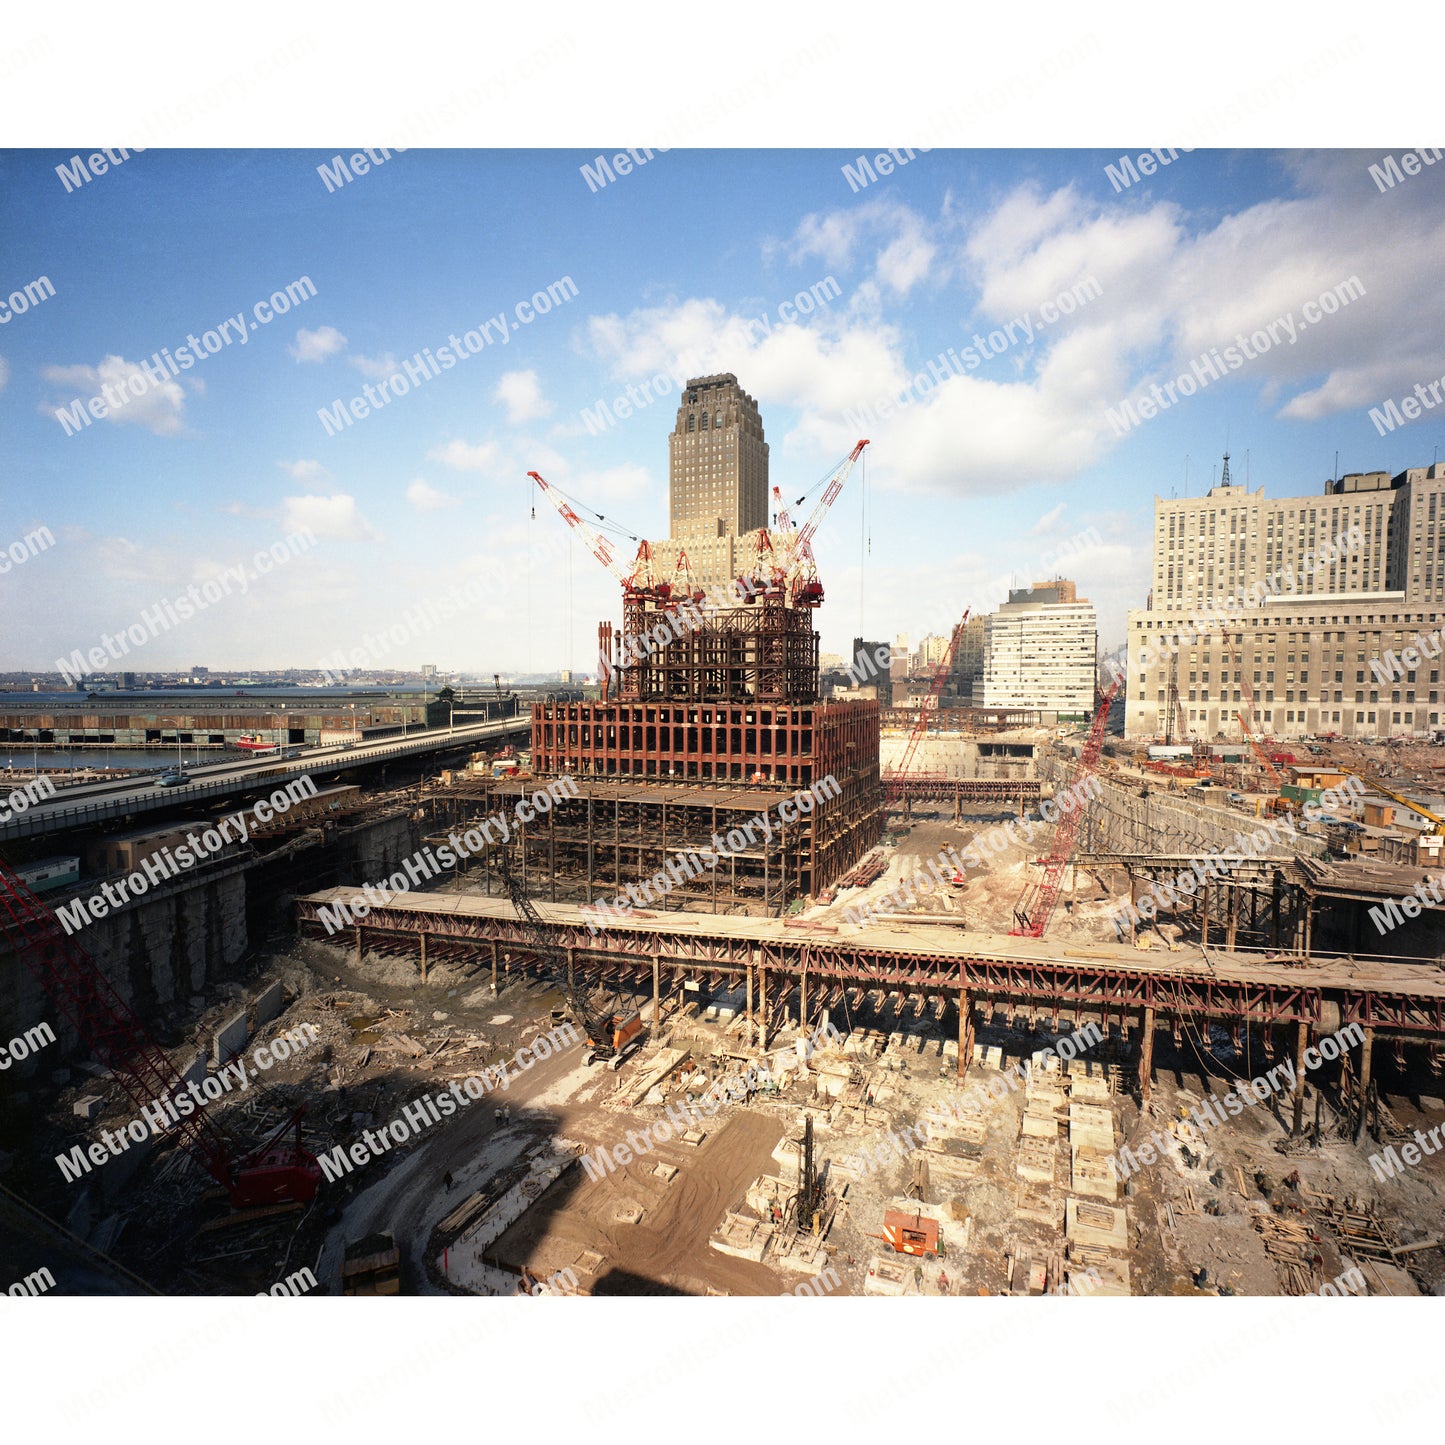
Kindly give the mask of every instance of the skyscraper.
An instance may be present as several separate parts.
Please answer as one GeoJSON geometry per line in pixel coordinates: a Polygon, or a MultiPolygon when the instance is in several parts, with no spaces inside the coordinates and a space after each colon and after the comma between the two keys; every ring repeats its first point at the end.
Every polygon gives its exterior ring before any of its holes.
{"type": "Polygon", "coordinates": [[[1129,611],[1128,692],[1124,727],[1129,738],[1163,735],[1173,706],[1182,710],[1182,732],[1208,742],[1242,736],[1241,713],[1258,734],[1291,739],[1329,730],[1346,738],[1424,734],[1441,728],[1445,705],[1434,640],[1445,625],[1445,464],[1346,475],[1325,483],[1323,494],[1277,498],[1230,482],[1226,458],[1224,478],[1204,498],[1156,499],[1152,586],[1146,608],[1129,611]]]}
{"type": "Polygon", "coordinates": [[[674,566],[678,547],[686,549],[695,581],[704,588],[727,585],[752,562],[745,540],[749,534],[768,525],[768,449],[757,404],[739,385],[735,375],[727,373],[688,380],[669,442],[669,540],[656,548],[661,569],[666,573],[674,566]]]}

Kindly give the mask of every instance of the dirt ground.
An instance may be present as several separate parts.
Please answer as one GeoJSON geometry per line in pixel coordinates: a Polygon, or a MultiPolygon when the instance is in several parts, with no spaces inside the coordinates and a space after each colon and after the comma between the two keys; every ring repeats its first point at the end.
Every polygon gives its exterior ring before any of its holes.
{"type": "Polygon", "coordinates": [[[772,1152],[783,1132],[779,1118],[739,1106],[696,1148],[673,1139],[602,1179],[588,1182],[578,1169],[557,1183],[496,1241],[489,1252],[547,1277],[576,1262],[587,1249],[600,1253],[603,1260],[592,1268],[595,1294],[777,1294],[778,1274],[762,1264],[729,1256],[708,1247],[709,1235],[751,1182],[774,1167],[772,1152]],[[619,1223],[618,1212],[640,1208],[644,1211],[638,1223],[619,1223]],[[658,1162],[680,1171],[666,1183],[652,1172],[658,1162]]]}
{"type": "MultiPolygon", "coordinates": [[[[719,1110],[698,1148],[673,1138],[598,1181],[572,1166],[487,1251],[544,1277],[587,1260],[587,1293],[779,1294],[805,1280],[770,1251],[761,1263],[720,1252],[709,1243],[730,1211],[748,1216],[748,1186],[764,1175],[796,1189],[794,1156],[774,1151],[813,1118],[819,1160],[836,1208],[824,1255],[842,1281],[829,1292],[869,1293],[881,1266],[899,1263],[879,1238],[889,1209],[937,1218],[947,1257],[903,1262],[901,1292],[995,1294],[1011,1289],[1017,1260],[1048,1261],[1061,1277],[1071,1149],[1061,1121],[1052,1184],[1028,1189],[1018,1173],[1027,1090],[1005,1088],[981,1107],[978,1140],[947,1139],[919,1200],[909,1198],[920,1141],[860,1171],[856,1156],[995,1081],[1056,1038],[1022,1014],[984,1022],[968,1080],[956,1078],[956,1019],[877,990],[834,1006],[833,1022],[846,1038],[770,1091],[719,1110]],[[1001,1048],[1003,1071],[984,1065],[983,1050],[1001,1048]]],[[[490,1097],[332,1184],[306,1209],[254,1223],[230,1223],[208,1180],[175,1148],[159,1148],[124,1191],[79,1208],[79,1186],[58,1186],[50,1156],[82,1135],[69,1107],[81,1093],[101,1093],[107,1108],[91,1128],[116,1127],[131,1111],[113,1084],[86,1071],[59,1092],[27,1165],[6,1181],[158,1288],[171,1293],[250,1293],[308,1264],[320,1292],[335,1292],[344,1242],[383,1229],[402,1247],[404,1293],[442,1293],[458,1287],[439,1270],[441,1219],[538,1149],[611,1147],[664,1114],[661,1102],[620,1103],[669,1046],[714,1079],[746,1065],[739,989],[671,1012],[618,1074],[564,1052],[517,1076],[501,1101],[490,1097]]],[[[437,958],[423,986],[414,960],[306,944],[256,961],[252,982],[201,999],[185,1035],[199,1040],[271,978],[284,981],[288,1005],[247,1047],[308,1023],[318,1038],[216,1112],[237,1137],[254,1138],[304,1103],[306,1147],[320,1154],[396,1119],[405,1103],[509,1056],[551,1024],[557,990],[522,975],[502,975],[498,995],[472,960],[437,958]]],[[[1402,1244],[1441,1233],[1445,1151],[1381,1185],[1367,1163],[1383,1144],[1341,1139],[1326,1096],[1319,1147],[1291,1144],[1286,1113],[1262,1104],[1208,1134],[1198,1155],[1175,1149],[1136,1176],[1115,1203],[1127,1213],[1129,1286],[1134,1294],[1277,1293],[1289,1286],[1255,1221],[1265,1214],[1304,1222],[1311,1234],[1310,1278],[1325,1282],[1354,1262],[1325,1223],[1319,1197],[1370,1199],[1402,1244]]],[[[1114,1145],[1138,1145],[1208,1093],[1224,1094],[1241,1074],[1259,1073],[1260,1039],[1241,1040],[1242,1058],[1220,1030],[1208,1038],[1159,1036],[1150,1113],[1133,1098],[1135,1060],[1117,1037],[1089,1052],[1090,1077],[1108,1081],[1114,1145]]],[[[941,885],[896,926],[1006,933],[1043,843],[1042,835],[993,855],[960,891],[941,885]]],[[[848,935],[846,908],[878,899],[949,845],[959,850],[996,821],[923,812],[885,848],[885,876],[805,915],[848,935]]],[[[1438,1074],[1404,1071],[1380,1050],[1375,1065],[1394,1129],[1428,1131],[1445,1121],[1438,1074]]],[[[1363,1264],[1370,1293],[1445,1292],[1445,1252],[1426,1248],[1391,1264],[1363,1264]]],[[[1060,908],[1053,930],[1065,937],[1110,937],[1096,881],[1081,876],[1073,915],[1060,908]]],[[[195,1044],[167,1038],[178,1060],[195,1044]]],[[[796,1036],[785,1028],[769,1045],[776,1050],[796,1036]]]]}

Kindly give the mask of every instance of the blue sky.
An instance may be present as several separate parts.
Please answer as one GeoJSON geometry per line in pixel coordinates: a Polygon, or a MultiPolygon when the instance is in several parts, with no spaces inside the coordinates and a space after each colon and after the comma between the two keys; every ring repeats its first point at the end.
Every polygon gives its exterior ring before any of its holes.
{"type": "Polygon", "coordinates": [[[55,293],[0,326],[5,544],[43,524],[58,544],[0,578],[1,668],[43,668],[307,525],[317,545],[136,651],[134,668],[316,666],[429,598],[467,596],[467,605],[389,652],[387,663],[510,672],[591,664],[598,618],[619,615],[615,584],[544,505],[532,520],[531,469],[638,533],[665,533],[667,443],[677,391],[594,435],[582,413],[661,373],[733,370],[762,408],[774,480],[791,499],[813,485],[865,433],[874,442],[815,544],[828,599],[818,617],[824,650],[841,651],[860,628],[870,637],[943,630],[957,605],[991,610],[1006,584],[1061,570],[1099,607],[1103,642],[1122,641],[1124,614],[1146,594],[1154,495],[1202,491],[1227,444],[1235,476],[1276,495],[1318,491],[1338,460],[1342,471],[1427,465],[1445,436],[1445,406],[1380,437],[1368,411],[1445,374],[1439,258],[1445,253],[1445,163],[1381,192],[1368,170],[1395,151],[1192,152],[1118,191],[1105,172],[1122,151],[929,151],[854,192],[842,170],[859,151],[667,151],[593,192],[579,170],[598,149],[511,152],[407,150],[331,192],[316,171],[336,150],[143,151],[68,193],[56,171],[75,151],[0,153],[2,294],[46,276],[55,293]],[[69,436],[53,411],[117,383],[162,347],[175,349],[306,276],[316,294],[69,436]],[[317,413],[383,382],[406,360],[492,318],[511,319],[509,334],[331,436],[317,413]],[[1108,412],[1189,370],[1191,361],[1275,322],[1270,349],[1120,435],[1108,412]],[[521,326],[515,307],[565,277],[577,294],[521,326]],[[1357,295],[1301,331],[1300,308],[1355,277],[1357,295]],[[778,308],[831,277],[839,294],[790,325],[778,308]],[[963,349],[1014,322],[1012,341],[969,369],[963,349]],[[1048,325],[1040,313],[1066,292],[1075,308],[1048,325]]]}

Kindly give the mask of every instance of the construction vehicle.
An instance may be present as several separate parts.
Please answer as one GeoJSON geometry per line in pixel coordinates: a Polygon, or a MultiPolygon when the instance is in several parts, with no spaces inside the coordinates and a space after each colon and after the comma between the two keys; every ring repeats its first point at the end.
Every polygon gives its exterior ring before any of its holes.
{"type": "Polygon", "coordinates": [[[596,1007],[576,985],[570,961],[564,960],[548,934],[546,926],[511,867],[506,847],[502,845],[493,854],[500,877],[519,921],[535,955],[563,991],[567,1013],[589,1041],[583,1056],[584,1065],[605,1061],[613,1071],[618,1070],[627,1057],[641,1047],[646,1032],[637,1009],[596,1007]]]}
{"type": "Polygon", "coordinates": [[[882,1234],[868,1236],[883,1239],[898,1253],[920,1258],[931,1258],[941,1254],[939,1243],[939,1222],[916,1213],[911,1215],[901,1211],[886,1211],[884,1217],[884,1226],[882,1234]]]}
{"type": "Polygon", "coordinates": [[[369,1296],[398,1295],[400,1291],[400,1253],[391,1234],[376,1233],[345,1246],[341,1270],[341,1288],[343,1296],[369,1296]]]}
{"type": "MultiPolygon", "coordinates": [[[[1057,903],[1065,870],[1073,853],[1076,838],[1086,810],[1078,806],[1060,812],[1054,829],[1050,850],[1043,861],[1043,877],[1037,884],[1028,886],[1014,910],[1016,923],[1009,935],[1036,938],[1044,936],[1057,903]]],[[[1102,695],[1095,717],[1066,790],[1067,796],[1078,797],[1077,790],[1096,770],[1101,751],[1108,714],[1122,681],[1116,678],[1102,695]]]]}
{"type": "Polygon", "coordinates": [[[194,1096],[184,1079],[87,952],[64,929],[55,913],[31,893],[12,869],[0,859],[0,935],[98,1060],[114,1077],[136,1108],[173,1121],[162,1136],[183,1146],[224,1189],[235,1209],[309,1202],[316,1197],[322,1176],[317,1159],[301,1147],[302,1108],[297,1110],[261,1142],[248,1148],[227,1135],[194,1096]]]}
{"type": "Polygon", "coordinates": [[[945,655],[935,671],[928,696],[921,702],[902,757],[897,767],[884,774],[885,794],[885,809],[896,803],[901,792],[901,785],[906,780],[918,748],[926,733],[930,716],[936,716],[937,703],[951,669],[956,651],[969,616],[969,610],[965,610],[963,616],[953,629],[945,655]]]}

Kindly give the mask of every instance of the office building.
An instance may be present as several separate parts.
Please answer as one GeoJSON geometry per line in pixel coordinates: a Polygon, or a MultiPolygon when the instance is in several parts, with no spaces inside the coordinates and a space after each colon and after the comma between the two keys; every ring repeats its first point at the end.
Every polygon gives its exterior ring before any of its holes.
{"type": "Polygon", "coordinates": [[[667,578],[675,567],[678,550],[685,548],[694,581],[704,589],[726,586],[753,564],[751,535],[769,525],[768,449],[756,400],[742,390],[732,373],[690,379],[683,392],[669,446],[669,538],[653,547],[660,574],[667,578]]]}
{"type": "Polygon", "coordinates": [[[982,676],[973,693],[976,707],[1025,707],[1068,718],[1088,717],[1092,714],[1096,679],[1097,617],[1088,599],[1079,599],[1074,582],[1058,579],[1010,591],[1008,602],[984,619],[982,676]]]}
{"type": "Polygon", "coordinates": [[[1206,741],[1241,738],[1241,712],[1257,733],[1286,739],[1333,731],[1347,737],[1428,734],[1442,717],[1440,666],[1431,652],[1445,617],[1445,465],[1353,474],[1327,483],[1323,495],[1271,499],[1230,482],[1226,457],[1224,481],[1199,499],[1156,500],[1152,587],[1146,607],[1129,612],[1127,736],[1162,735],[1172,708],[1177,730],[1206,741]]]}

